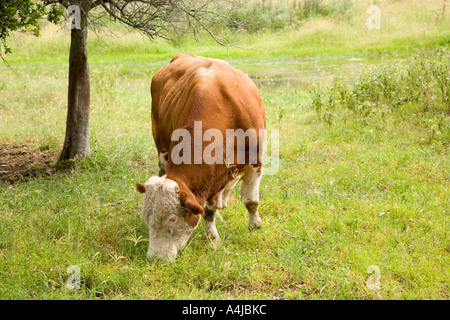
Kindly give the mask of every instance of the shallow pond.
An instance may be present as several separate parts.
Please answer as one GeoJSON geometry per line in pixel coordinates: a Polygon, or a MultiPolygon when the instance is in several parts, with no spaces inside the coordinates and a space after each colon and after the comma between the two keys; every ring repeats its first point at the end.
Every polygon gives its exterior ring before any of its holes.
{"type": "Polygon", "coordinates": [[[315,81],[328,79],[336,75],[341,74],[350,78],[354,76],[364,69],[386,61],[395,61],[401,59],[401,56],[394,55],[384,56],[376,56],[368,57],[331,57],[309,58],[290,58],[259,60],[233,60],[229,61],[233,66],[247,73],[260,88],[266,88],[295,87],[305,89],[315,81]]]}

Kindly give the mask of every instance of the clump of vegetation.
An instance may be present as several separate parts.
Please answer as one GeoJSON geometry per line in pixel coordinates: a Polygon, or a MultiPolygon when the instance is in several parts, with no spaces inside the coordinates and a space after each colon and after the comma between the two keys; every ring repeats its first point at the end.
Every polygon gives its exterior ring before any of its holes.
{"type": "Polygon", "coordinates": [[[420,107],[422,112],[429,112],[450,114],[450,76],[448,70],[450,70],[450,53],[448,49],[441,48],[433,52],[425,51],[416,53],[404,61],[383,63],[377,67],[366,69],[359,74],[352,82],[348,82],[344,76],[334,76],[332,83],[322,88],[316,85],[311,89],[312,97],[312,103],[320,119],[329,121],[332,114],[340,110],[347,109],[367,116],[373,109],[383,107],[388,110],[392,111],[402,106],[413,104],[420,107]]]}
{"type": "Polygon", "coordinates": [[[434,51],[424,51],[416,53],[402,61],[384,63],[372,68],[363,70],[352,81],[341,75],[333,78],[330,84],[323,86],[316,84],[310,89],[310,106],[314,109],[320,121],[336,128],[360,131],[366,128],[372,133],[383,135],[389,134],[394,126],[401,126],[407,131],[417,131],[423,134],[418,140],[419,144],[433,145],[438,150],[444,151],[450,144],[450,73],[450,52],[446,49],[441,48],[434,51]]]}
{"type": "Polygon", "coordinates": [[[296,9],[296,15],[302,18],[311,18],[319,16],[342,16],[346,14],[350,9],[352,5],[352,0],[332,0],[328,1],[318,0],[306,0],[301,2],[300,1],[296,9]]]}

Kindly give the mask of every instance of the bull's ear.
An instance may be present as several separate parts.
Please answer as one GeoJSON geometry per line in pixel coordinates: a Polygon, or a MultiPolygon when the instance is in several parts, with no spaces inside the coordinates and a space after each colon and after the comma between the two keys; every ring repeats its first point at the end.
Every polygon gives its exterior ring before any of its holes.
{"type": "Polygon", "coordinates": [[[195,197],[191,198],[185,198],[184,201],[181,201],[181,205],[186,209],[186,211],[184,215],[184,218],[187,224],[194,228],[197,226],[201,217],[204,213],[204,211],[203,207],[199,205],[195,198],[195,197]]]}
{"type": "Polygon", "coordinates": [[[137,191],[141,193],[145,193],[146,189],[145,190],[145,185],[141,183],[136,183],[136,187],[137,191]]]}
{"type": "Polygon", "coordinates": [[[199,205],[195,198],[191,199],[192,198],[187,198],[182,205],[185,208],[191,213],[197,215],[203,215],[204,211],[203,207],[199,205]]]}
{"type": "Polygon", "coordinates": [[[186,209],[184,216],[185,221],[191,226],[194,227],[197,225],[201,217],[204,213],[204,209],[198,202],[196,198],[189,188],[183,183],[179,181],[177,181],[179,188],[179,193],[180,203],[183,208],[186,209]]]}
{"type": "Polygon", "coordinates": [[[201,214],[194,214],[189,211],[186,211],[183,216],[186,223],[193,228],[195,228],[198,224],[201,218],[201,214]]]}

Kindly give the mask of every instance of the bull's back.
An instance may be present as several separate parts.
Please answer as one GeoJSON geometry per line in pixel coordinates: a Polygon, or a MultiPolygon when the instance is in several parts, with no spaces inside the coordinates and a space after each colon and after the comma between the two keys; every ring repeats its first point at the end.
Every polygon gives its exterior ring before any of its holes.
{"type": "Polygon", "coordinates": [[[216,68],[221,67],[231,67],[229,64],[221,60],[198,57],[188,54],[181,55],[179,53],[173,57],[169,64],[158,71],[153,77],[151,86],[152,102],[152,112],[159,113],[163,100],[178,81],[181,78],[186,74],[192,73],[200,67],[209,68],[214,64],[216,68]]]}

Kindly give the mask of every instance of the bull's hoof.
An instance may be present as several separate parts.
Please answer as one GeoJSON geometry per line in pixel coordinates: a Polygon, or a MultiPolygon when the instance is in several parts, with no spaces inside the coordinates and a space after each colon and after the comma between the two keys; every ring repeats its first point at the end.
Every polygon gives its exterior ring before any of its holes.
{"type": "Polygon", "coordinates": [[[205,228],[205,232],[207,237],[210,241],[213,247],[216,248],[220,243],[220,238],[216,228],[212,225],[208,225],[208,223],[205,228]]]}
{"type": "Polygon", "coordinates": [[[261,229],[263,225],[263,224],[260,218],[258,217],[257,219],[253,219],[249,220],[248,225],[248,227],[250,231],[256,229],[261,229]]]}
{"type": "Polygon", "coordinates": [[[212,235],[214,234],[206,234],[213,248],[216,248],[220,246],[220,238],[218,234],[212,235]]]}

